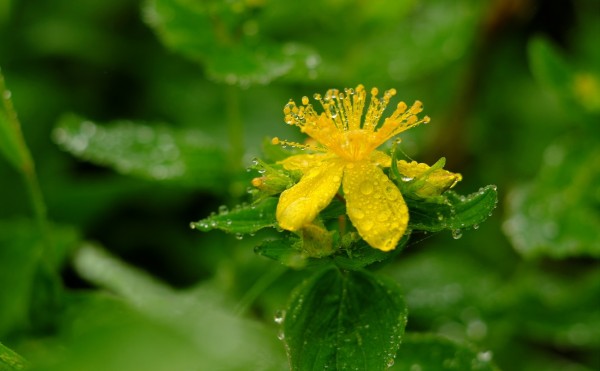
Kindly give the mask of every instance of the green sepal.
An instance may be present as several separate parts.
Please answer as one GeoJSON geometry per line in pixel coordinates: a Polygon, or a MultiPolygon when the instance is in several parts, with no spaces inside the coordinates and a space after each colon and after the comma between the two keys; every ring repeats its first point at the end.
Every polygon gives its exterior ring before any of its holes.
{"type": "Polygon", "coordinates": [[[205,232],[212,230],[217,229],[230,233],[241,234],[247,234],[254,233],[261,229],[269,227],[277,227],[277,222],[275,214],[278,198],[271,197],[262,200],[256,203],[250,204],[239,205],[230,210],[225,207],[221,208],[218,214],[216,213],[206,218],[190,224],[192,228],[205,232]]]}
{"type": "Polygon", "coordinates": [[[462,196],[452,191],[447,191],[442,195],[430,200],[416,200],[407,197],[405,200],[408,206],[410,215],[409,222],[409,229],[436,232],[443,230],[459,230],[462,228],[472,227],[477,228],[479,224],[487,219],[495,208],[497,204],[497,187],[494,185],[489,185],[467,196],[462,196]]]}

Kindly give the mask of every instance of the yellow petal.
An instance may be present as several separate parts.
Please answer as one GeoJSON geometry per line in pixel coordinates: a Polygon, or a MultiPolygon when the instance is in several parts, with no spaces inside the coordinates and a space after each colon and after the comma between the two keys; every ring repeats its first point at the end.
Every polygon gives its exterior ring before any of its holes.
{"type": "Polygon", "coordinates": [[[427,197],[438,196],[445,191],[453,187],[458,181],[462,180],[461,174],[453,173],[442,168],[431,170],[430,166],[426,164],[413,161],[409,163],[403,160],[398,160],[398,169],[401,174],[411,180],[415,179],[415,183],[414,193],[421,197],[427,197]]]}
{"type": "Polygon", "coordinates": [[[383,251],[388,251],[394,249],[406,230],[409,218],[408,209],[399,190],[387,177],[382,170],[369,161],[362,161],[346,165],[343,181],[343,186],[347,207],[347,212],[353,224],[363,239],[372,246],[383,251]]]}
{"type": "Polygon", "coordinates": [[[381,167],[390,167],[391,165],[391,157],[385,153],[384,152],[375,150],[371,154],[371,162],[381,167]]]}
{"type": "Polygon", "coordinates": [[[299,170],[304,172],[308,169],[320,166],[322,162],[328,159],[332,159],[332,156],[328,154],[302,154],[291,156],[277,163],[281,164],[286,170],[299,170]]]}
{"type": "Polygon", "coordinates": [[[319,166],[307,170],[304,175],[298,183],[281,194],[277,208],[276,214],[277,220],[281,228],[292,231],[297,230],[314,220],[318,213],[327,206],[339,189],[344,167],[342,160],[332,159],[328,161],[323,161],[319,166]]]}

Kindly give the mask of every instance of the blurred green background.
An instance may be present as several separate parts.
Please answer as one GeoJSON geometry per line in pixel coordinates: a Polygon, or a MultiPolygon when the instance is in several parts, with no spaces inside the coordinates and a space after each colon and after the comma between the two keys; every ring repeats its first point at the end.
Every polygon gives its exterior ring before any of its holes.
{"type": "MultiPolygon", "coordinates": [[[[277,263],[255,255],[252,248],[272,231],[241,239],[218,232],[199,234],[188,225],[223,206],[231,208],[248,199],[246,190],[253,175],[244,169],[260,154],[264,138],[276,136],[299,140],[301,134],[284,124],[282,110],[288,99],[360,84],[397,89],[400,100],[421,100],[432,121],[402,135],[402,150],[417,161],[431,163],[445,155],[448,169],[464,176],[456,191],[467,194],[486,184],[497,184],[501,201],[490,219],[476,230],[465,230],[457,241],[449,233],[413,235],[406,250],[382,271],[402,284],[409,310],[408,333],[433,332],[470,345],[505,370],[590,370],[600,368],[600,115],[600,3],[594,0],[551,1],[519,0],[348,1],[338,0],[291,2],[268,0],[210,1],[176,0],[34,1],[0,0],[0,64],[35,164],[50,223],[44,238],[34,218],[23,173],[5,145],[0,163],[0,342],[25,357],[34,370],[185,370],[285,370],[285,352],[272,317],[285,305],[291,289],[303,279],[303,272],[283,270],[277,263]]],[[[411,369],[399,356],[393,369],[411,369]]],[[[447,364],[429,369],[455,369],[447,364]]]]}

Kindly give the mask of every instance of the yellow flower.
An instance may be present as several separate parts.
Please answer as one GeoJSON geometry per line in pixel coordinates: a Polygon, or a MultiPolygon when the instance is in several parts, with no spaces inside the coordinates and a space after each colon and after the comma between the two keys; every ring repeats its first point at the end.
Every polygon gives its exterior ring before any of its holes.
{"type": "Polygon", "coordinates": [[[324,97],[315,93],[314,98],[323,108],[325,112],[317,113],[306,96],[302,98],[302,106],[297,106],[292,100],[284,107],[285,120],[288,124],[297,126],[316,143],[304,145],[273,139],[273,144],[295,145],[318,153],[294,155],[280,162],[287,170],[302,170],[303,176],[298,183],[281,193],[276,213],[277,220],[281,228],[292,231],[300,230],[312,221],[331,201],[342,185],[348,216],[362,238],[373,247],[385,251],[393,250],[406,230],[409,218],[408,209],[398,188],[385,174],[380,167],[390,167],[391,157],[376,149],[391,138],[416,125],[429,122],[429,116],[419,120],[416,115],[422,111],[422,102],[416,101],[409,109],[403,101],[398,104],[395,111],[378,126],[380,118],[389,101],[396,93],[395,89],[388,90],[379,98],[377,88],[372,88],[370,103],[363,118],[367,94],[363,86],[359,85],[356,89],[345,89],[343,93],[335,89],[329,90],[324,97]]]}

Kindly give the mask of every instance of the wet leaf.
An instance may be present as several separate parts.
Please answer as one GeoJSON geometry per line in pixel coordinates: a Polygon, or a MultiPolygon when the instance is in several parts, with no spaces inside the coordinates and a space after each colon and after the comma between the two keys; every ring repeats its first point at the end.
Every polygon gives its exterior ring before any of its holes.
{"type": "Polygon", "coordinates": [[[227,177],[225,163],[225,152],[210,142],[200,131],[169,128],[164,125],[152,125],[127,121],[115,121],[102,126],[89,120],[73,115],[66,115],[60,119],[53,133],[54,140],[63,149],[81,159],[103,166],[110,167],[122,174],[155,181],[167,181],[187,186],[223,191],[223,183],[227,177]]]}
{"type": "Polygon", "coordinates": [[[274,43],[261,35],[258,21],[253,13],[261,4],[216,2],[193,2],[181,0],[148,0],[144,6],[145,20],[155,31],[166,46],[187,57],[204,65],[209,76],[218,81],[236,85],[265,84],[294,70],[301,70],[306,74],[309,69],[314,68],[312,61],[319,60],[318,55],[310,49],[297,43],[274,43]]]}
{"type": "Polygon", "coordinates": [[[555,258],[562,258],[580,256],[589,256],[600,257],[600,212],[598,207],[600,200],[600,151],[594,141],[577,138],[560,141],[548,147],[544,155],[544,161],[537,178],[531,183],[517,188],[511,192],[508,198],[508,218],[502,227],[516,250],[527,258],[547,256],[555,258]]]}
{"type": "Polygon", "coordinates": [[[447,338],[432,334],[413,334],[407,333],[405,337],[396,358],[394,365],[390,370],[396,371],[435,370],[476,371],[493,371],[498,369],[492,362],[493,355],[491,351],[477,352],[470,347],[453,341],[447,338]]]}
{"type": "Polygon", "coordinates": [[[237,206],[231,210],[223,207],[218,214],[213,215],[199,221],[189,224],[194,228],[204,232],[216,229],[231,233],[242,234],[253,233],[264,228],[277,226],[275,212],[279,198],[270,197],[262,200],[257,203],[237,206]]]}
{"type": "MultiPolygon", "coordinates": [[[[548,39],[538,36],[530,41],[528,47],[530,67],[535,78],[541,86],[547,89],[558,98],[559,103],[569,112],[579,114],[583,112],[600,114],[600,70],[581,70],[572,65],[548,39]]],[[[588,122],[584,118],[582,122],[588,122]]]]}
{"type": "Polygon", "coordinates": [[[409,228],[422,231],[435,232],[443,230],[448,230],[459,231],[463,228],[471,227],[475,227],[487,219],[495,208],[497,203],[497,189],[495,185],[489,185],[482,188],[478,191],[467,196],[462,196],[452,191],[445,192],[440,198],[431,200],[416,200],[407,198],[406,202],[409,208],[410,217],[409,222],[409,228]]]}
{"type": "Polygon", "coordinates": [[[364,370],[384,370],[392,360],[402,339],[406,322],[407,311],[398,285],[392,281],[378,277],[366,271],[342,271],[336,268],[329,268],[315,273],[294,291],[283,321],[283,336],[288,349],[292,370],[317,370],[330,369],[335,370],[357,368],[364,370]]]}
{"type": "Polygon", "coordinates": [[[6,371],[21,370],[25,369],[26,365],[26,361],[18,354],[7,347],[0,343],[0,371],[6,371]]]}
{"type": "Polygon", "coordinates": [[[274,334],[257,322],[236,316],[220,292],[208,284],[183,291],[175,290],[149,275],[117,259],[98,247],[88,244],[78,251],[74,260],[76,270],[83,278],[114,293],[120,300],[116,303],[108,302],[97,296],[81,303],[83,307],[75,303],[66,314],[71,330],[69,341],[73,350],[64,360],[67,364],[74,361],[83,363],[102,359],[95,353],[99,351],[110,359],[115,359],[115,366],[97,369],[123,370],[136,368],[133,364],[142,362],[148,370],[192,369],[261,370],[281,370],[285,361],[283,351],[274,334]],[[83,357],[78,355],[80,350],[87,352],[83,357]],[[140,332],[151,337],[140,336],[140,332]],[[111,345],[118,340],[118,346],[111,345]],[[169,366],[174,362],[177,366],[169,366]]]}

